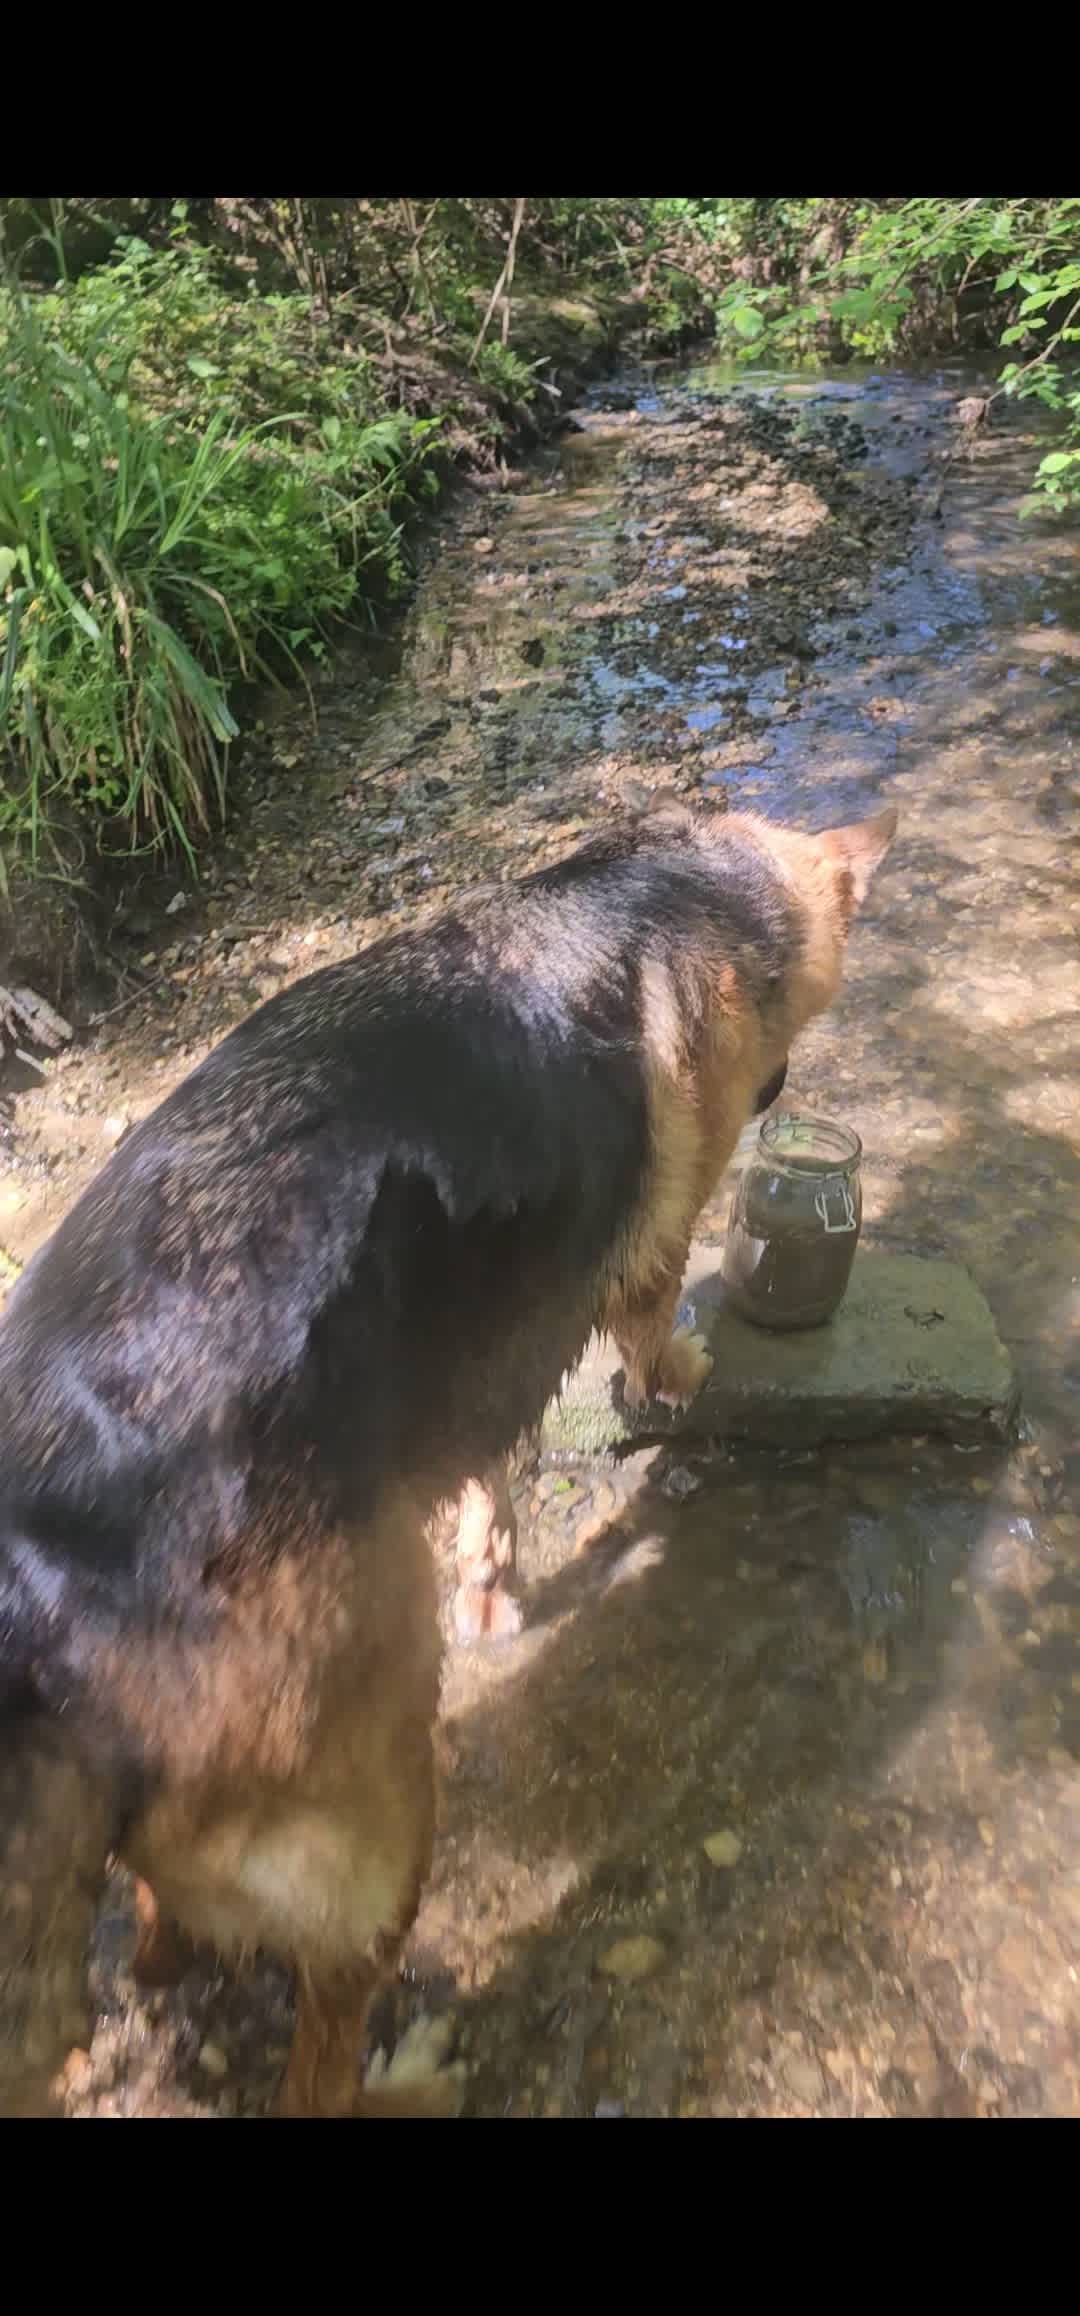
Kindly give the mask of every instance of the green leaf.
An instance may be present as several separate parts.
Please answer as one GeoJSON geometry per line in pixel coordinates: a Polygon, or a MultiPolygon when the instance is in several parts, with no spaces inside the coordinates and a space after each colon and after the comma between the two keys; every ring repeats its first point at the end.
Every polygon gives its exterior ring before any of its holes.
{"type": "Polygon", "coordinates": [[[24,591],[18,591],[15,596],[10,607],[8,618],[8,630],[3,670],[0,674],[0,719],[6,718],[11,694],[17,657],[21,610],[25,599],[24,591]]]}
{"type": "Polygon", "coordinates": [[[16,552],[12,549],[7,547],[0,547],[0,589],[5,588],[17,566],[18,560],[16,552]]]}
{"type": "Polygon", "coordinates": [[[186,366],[198,379],[207,380],[220,375],[219,366],[212,361],[202,356],[188,356],[186,366]]]}
{"type": "Polygon", "coordinates": [[[1049,454],[1043,458],[1038,471],[1042,475],[1055,475],[1080,462],[1080,452],[1057,451],[1049,454]]]}
{"type": "Polygon", "coordinates": [[[765,326],[763,318],[756,308],[748,306],[739,306],[731,313],[730,319],[737,333],[746,340],[755,339],[763,333],[765,326]]]}
{"type": "Polygon", "coordinates": [[[154,615],[144,611],[141,616],[145,624],[154,634],[164,655],[171,663],[189,699],[201,714],[219,742],[237,738],[239,728],[228,707],[220,687],[209,679],[172,628],[154,615]]]}
{"type": "Polygon", "coordinates": [[[872,288],[845,293],[832,301],[832,311],[837,317],[858,320],[868,320],[872,318],[878,305],[878,295],[872,288]]]}
{"type": "Polygon", "coordinates": [[[79,601],[56,568],[46,574],[51,585],[63,600],[76,623],[93,642],[100,643],[102,639],[101,628],[79,601]]]}

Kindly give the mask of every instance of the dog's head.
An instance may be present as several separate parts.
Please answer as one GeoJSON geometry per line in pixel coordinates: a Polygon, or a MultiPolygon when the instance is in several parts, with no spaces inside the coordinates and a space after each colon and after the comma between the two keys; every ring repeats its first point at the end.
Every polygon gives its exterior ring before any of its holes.
{"type": "Polygon", "coordinates": [[[891,807],[863,821],[813,834],[796,831],[753,815],[729,815],[719,822],[710,842],[720,847],[733,838],[742,846],[748,842],[761,855],[767,883],[771,885],[779,935],[776,997],[768,1057],[771,1074],[759,1093],[757,1107],[766,1109],[782,1088],[788,1045],[803,1027],[830,1004],[840,985],[851,924],[895,835],[898,813],[891,807]]]}
{"type": "Polygon", "coordinates": [[[795,957],[783,980],[789,1038],[831,1003],[841,983],[849,934],[855,915],[865,900],[872,880],[895,835],[898,815],[893,807],[862,821],[811,835],[756,819],[753,833],[781,875],[791,897],[800,932],[795,957]]]}

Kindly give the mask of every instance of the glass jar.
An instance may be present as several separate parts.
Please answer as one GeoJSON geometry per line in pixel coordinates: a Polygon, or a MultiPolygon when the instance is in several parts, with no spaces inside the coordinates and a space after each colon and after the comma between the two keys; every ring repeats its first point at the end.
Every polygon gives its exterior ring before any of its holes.
{"type": "Polygon", "coordinates": [[[769,1116],[761,1127],[755,1151],[737,1187],[731,1208],[722,1272],[727,1298],[743,1316],[759,1325],[782,1331],[820,1326],[834,1315],[847,1288],[861,1224],[860,1140],[854,1132],[815,1116],[781,1112],[769,1116]]]}

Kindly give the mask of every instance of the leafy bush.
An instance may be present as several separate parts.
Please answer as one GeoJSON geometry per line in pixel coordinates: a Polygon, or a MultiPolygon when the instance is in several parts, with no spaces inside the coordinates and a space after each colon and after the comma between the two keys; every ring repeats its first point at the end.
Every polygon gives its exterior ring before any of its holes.
{"type": "Polygon", "coordinates": [[[433,481],[426,461],[438,435],[435,421],[380,407],[367,359],[325,344],[300,294],[227,296],[206,253],[185,243],[158,252],[131,238],[113,263],[45,295],[29,295],[10,280],[0,296],[0,486],[0,833],[42,850],[56,798],[122,826],[128,842],[190,841],[223,801],[228,742],[237,734],[228,694],[236,679],[323,649],[325,623],[402,585],[402,524],[410,500],[433,481]]]}
{"type": "Polygon", "coordinates": [[[916,198],[899,202],[729,203],[729,211],[779,211],[779,217],[728,217],[729,230],[740,229],[748,263],[727,280],[715,306],[718,333],[744,356],[799,354],[827,340],[876,360],[892,352],[981,341],[1008,352],[996,390],[1019,399],[1036,399],[1060,418],[1060,437],[1038,466],[1035,491],[1058,512],[1080,499],[1080,381],[1071,349],[1080,343],[1080,198],[916,198]]]}

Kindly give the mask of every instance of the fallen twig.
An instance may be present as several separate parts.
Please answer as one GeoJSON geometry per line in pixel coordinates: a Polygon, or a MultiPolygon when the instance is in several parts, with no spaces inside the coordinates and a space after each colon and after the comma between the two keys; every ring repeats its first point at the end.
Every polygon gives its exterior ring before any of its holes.
{"type": "Polygon", "coordinates": [[[28,987],[9,988],[0,986],[0,1022],[15,1036],[17,1023],[36,1043],[53,1050],[73,1038],[72,1026],[36,992],[28,987]]]}
{"type": "Polygon", "coordinates": [[[438,202],[433,200],[425,217],[418,224],[411,199],[401,197],[401,206],[412,241],[412,256],[414,268],[414,278],[405,312],[406,317],[410,311],[418,282],[422,283],[427,299],[429,312],[434,313],[435,301],[420,244],[438,208],[438,202]]]}
{"type": "Polygon", "coordinates": [[[168,969],[164,969],[159,974],[135,987],[113,1005],[90,1015],[88,1027],[95,1028],[114,1016],[142,996],[148,994],[168,978],[168,969]]]}
{"type": "MultiPolygon", "coordinates": [[[[492,294],[482,324],[470,353],[470,365],[474,364],[483,342],[496,307],[505,290],[509,291],[513,278],[517,242],[525,210],[525,197],[515,199],[514,217],[509,237],[506,258],[492,294]]],[[[504,302],[502,322],[502,343],[506,345],[509,333],[510,302],[508,296],[504,302]]]]}

